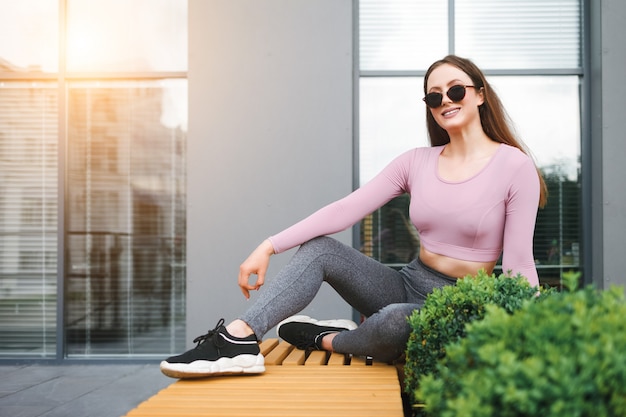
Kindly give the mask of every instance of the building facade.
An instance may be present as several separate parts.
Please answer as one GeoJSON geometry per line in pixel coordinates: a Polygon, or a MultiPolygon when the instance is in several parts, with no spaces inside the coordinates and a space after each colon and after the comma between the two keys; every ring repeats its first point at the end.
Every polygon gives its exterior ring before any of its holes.
{"type": "MultiPolygon", "coordinates": [[[[535,251],[541,282],[558,286],[563,273],[579,273],[582,280],[602,288],[626,284],[620,252],[626,227],[626,195],[623,191],[626,122],[619,114],[624,90],[621,81],[626,55],[622,44],[626,6],[619,0],[510,1],[438,0],[407,2],[340,0],[163,0],[158,8],[139,0],[120,5],[92,2],[91,9],[78,0],[61,0],[51,9],[49,1],[29,0],[27,8],[13,2],[3,15],[0,40],[20,29],[10,22],[31,22],[20,49],[5,41],[0,51],[0,295],[0,360],[156,359],[182,350],[221,318],[234,319],[248,304],[237,288],[238,266],[262,240],[359,186],[393,154],[426,143],[422,117],[420,80],[428,64],[448,53],[469,53],[494,81],[521,132],[525,133],[551,189],[551,203],[538,217],[535,251]],[[472,47],[460,33],[476,33],[467,17],[476,10],[501,11],[502,4],[517,8],[519,22],[532,10],[527,20],[546,30],[534,46],[526,44],[535,32],[526,33],[502,55],[472,47]],[[107,30],[155,9],[159,11],[126,37],[105,41],[107,30]],[[540,41],[547,36],[561,46],[541,65],[516,62],[522,52],[546,51],[540,41]],[[393,34],[365,30],[387,14],[400,20],[390,26],[393,34]],[[52,51],[52,65],[45,54],[23,57],[22,51],[52,51]],[[405,47],[430,49],[406,54],[405,47]],[[108,42],[115,43],[114,53],[107,55],[108,42]],[[419,36],[407,44],[401,36],[419,36]],[[555,147],[542,148],[551,139],[555,147]]],[[[419,244],[403,217],[407,202],[400,198],[364,220],[359,226],[335,236],[396,267],[414,255],[419,244]]],[[[305,313],[321,318],[359,317],[327,286],[305,313]]],[[[498,36],[497,19],[481,23],[496,53],[506,48],[493,40],[498,36]]],[[[287,262],[292,251],[272,258],[268,279],[287,262]]]]}

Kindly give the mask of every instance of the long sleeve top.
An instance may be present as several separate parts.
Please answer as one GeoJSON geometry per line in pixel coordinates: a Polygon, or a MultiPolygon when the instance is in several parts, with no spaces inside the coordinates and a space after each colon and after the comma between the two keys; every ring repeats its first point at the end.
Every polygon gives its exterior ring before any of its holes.
{"type": "Polygon", "coordinates": [[[539,176],[532,159],[515,147],[501,144],[488,163],[476,174],[462,181],[455,182],[442,179],[438,173],[438,159],[445,146],[415,148],[400,155],[389,164],[373,179],[345,197],[322,208],[303,220],[269,238],[276,253],[283,252],[318,236],[327,235],[347,229],[394,198],[406,193],[410,195],[409,215],[419,234],[421,244],[429,251],[457,259],[481,262],[491,262],[497,260],[502,253],[502,270],[514,275],[521,274],[534,286],[539,284],[533,254],[533,239],[540,192],[539,176]]]}

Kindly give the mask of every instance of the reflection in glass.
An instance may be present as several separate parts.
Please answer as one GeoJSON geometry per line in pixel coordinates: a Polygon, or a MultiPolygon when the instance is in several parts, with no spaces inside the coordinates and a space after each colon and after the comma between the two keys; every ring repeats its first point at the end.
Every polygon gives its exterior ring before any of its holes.
{"type": "MultiPolygon", "coordinates": [[[[580,268],[580,145],[581,139],[579,81],[577,76],[493,76],[488,78],[502,100],[519,135],[531,151],[546,179],[550,194],[546,208],[539,211],[535,235],[534,250],[541,283],[558,286],[563,272],[580,268]]],[[[362,77],[360,81],[360,183],[368,181],[396,156],[405,150],[420,146],[428,146],[424,119],[425,105],[422,101],[422,79],[417,77],[362,77]]],[[[402,197],[380,210],[361,224],[364,251],[372,249],[371,255],[387,263],[385,248],[380,247],[385,241],[385,225],[390,223],[396,209],[406,213],[407,198],[402,197]]],[[[402,239],[393,241],[394,246],[404,245],[403,252],[412,252],[411,234],[404,233],[402,239]]]]}
{"type": "Polygon", "coordinates": [[[531,69],[576,68],[580,67],[580,42],[581,0],[576,0],[455,0],[455,53],[473,59],[478,66],[485,69],[531,69]]]}
{"type": "Polygon", "coordinates": [[[14,82],[0,82],[0,213],[0,320],[0,357],[53,357],[56,353],[57,230],[58,167],[57,162],[57,84],[14,82]]]}
{"type": "Polygon", "coordinates": [[[100,72],[123,71],[187,71],[187,2],[179,0],[68,0],[67,67],[68,71],[95,71],[100,72]]]}
{"type": "Polygon", "coordinates": [[[490,81],[496,89],[517,129],[519,135],[530,149],[546,181],[549,193],[548,203],[544,209],[539,210],[535,231],[534,248],[535,259],[541,283],[560,287],[562,274],[571,270],[576,271],[580,270],[580,248],[581,236],[580,232],[581,182],[580,149],[581,137],[579,80],[577,76],[558,76],[514,77],[491,77],[490,81]]]}
{"type": "Polygon", "coordinates": [[[151,82],[96,82],[72,83],[69,88],[68,114],[69,118],[67,176],[67,218],[66,327],[68,356],[157,355],[181,350],[184,346],[185,224],[185,168],[186,120],[183,116],[186,99],[186,80],[163,80],[151,82]]]}
{"type": "Polygon", "coordinates": [[[59,6],[57,0],[23,0],[17,1],[7,0],[0,2],[0,72],[23,72],[28,71],[35,72],[39,71],[54,72],[58,71],[58,16],[59,6]]]}
{"type": "Polygon", "coordinates": [[[408,194],[394,199],[365,219],[362,223],[360,230],[363,244],[360,251],[388,265],[400,268],[417,257],[419,253],[419,239],[416,229],[410,221],[408,211],[409,200],[408,194]]]}
{"type": "Polygon", "coordinates": [[[374,70],[424,70],[434,61],[444,56],[448,48],[447,38],[448,30],[448,0],[415,0],[411,1],[397,0],[359,0],[359,28],[360,36],[359,41],[360,67],[361,71],[374,70]]]}
{"type": "Polygon", "coordinates": [[[359,124],[360,174],[360,184],[368,181],[393,159],[404,151],[420,146],[428,146],[425,116],[425,105],[422,100],[423,94],[423,78],[411,77],[361,77],[360,82],[359,124]]]}
{"type": "Polygon", "coordinates": [[[558,169],[572,181],[578,178],[580,167],[580,150],[581,134],[579,80],[577,76],[499,76],[488,78],[502,100],[518,133],[532,152],[540,168],[549,171],[558,169]]]}

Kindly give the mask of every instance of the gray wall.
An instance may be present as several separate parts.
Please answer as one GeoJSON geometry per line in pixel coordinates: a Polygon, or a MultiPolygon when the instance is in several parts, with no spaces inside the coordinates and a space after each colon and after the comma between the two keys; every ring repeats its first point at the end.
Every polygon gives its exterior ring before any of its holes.
{"type": "Polygon", "coordinates": [[[626,120],[623,113],[626,106],[626,49],[624,45],[626,34],[626,3],[622,0],[590,0],[591,34],[590,50],[591,60],[591,103],[589,111],[591,116],[591,143],[589,151],[591,180],[591,247],[589,253],[592,266],[592,281],[601,288],[607,288],[613,284],[626,286],[626,120]]]}
{"type": "MultiPolygon", "coordinates": [[[[260,241],[351,190],[353,167],[352,89],[353,85],[352,28],[352,0],[189,0],[190,23],[188,185],[188,264],[187,330],[190,337],[205,331],[220,317],[232,319],[247,306],[236,285],[238,266],[260,241]]],[[[603,289],[615,284],[626,286],[626,258],[623,253],[626,233],[626,119],[623,115],[626,86],[623,77],[626,66],[626,49],[623,44],[626,24],[626,3],[622,0],[589,0],[585,3],[590,32],[587,39],[590,106],[584,109],[591,140],[583,144],[585,187],[586,272],[594,283],[603,289]]],[[[351,310],[326,287],[308,313],[322,318],[351,316],[351,310]]],[[[290,258],[289,253],[273,257],[269,277],[290,258]]],[[[352,240],[348,231],[338,237],[348,243],[352,240]]]]}
{"type": "MultiPolygon", "coordinates": [[[[189,339],[213,327],[219,318],[233,319],[248,306],[237,285],[238,266],[261,241],[352,190],[353,172],[352,92],[353,56],[352,0],[189,0],[189,115],[187,203],[187,335],[189,339]]],[[[351,317],[352,310],[325,284],[318,298],[306,313],[320,318],[351,317]]],[[[268,279],[288,261],[294,250],[272,257],[268,279]]],[[[351,234],[349,230],[336,236],[351,245],[351,234]]]]}

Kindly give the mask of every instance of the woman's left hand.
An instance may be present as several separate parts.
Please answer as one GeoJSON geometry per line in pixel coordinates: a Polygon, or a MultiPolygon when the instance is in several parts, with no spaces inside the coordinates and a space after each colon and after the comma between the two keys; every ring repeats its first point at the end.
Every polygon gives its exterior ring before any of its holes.
{"type": "Polygon", "coordinates": [[[268,269],[271,255],[274,254],[274,249],[270,241],[266,239],[256,248],[240,266],[239,269],[238,283],[244,296],[249,300],[251,290],[258,290],[264,283],[267,270],[268,269]],[[250,276],[254,274],[258,276],[254,283],[250,283],[250,276]]]}

